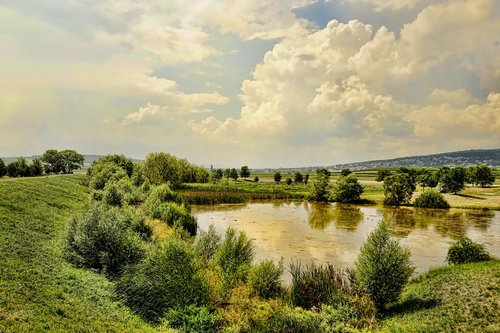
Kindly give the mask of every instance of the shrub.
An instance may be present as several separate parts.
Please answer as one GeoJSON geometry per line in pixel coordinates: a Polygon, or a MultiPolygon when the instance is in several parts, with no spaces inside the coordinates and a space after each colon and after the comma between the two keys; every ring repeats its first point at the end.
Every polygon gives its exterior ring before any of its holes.
{"type": "Polygon", "coordinates": [[[424,208],[448,208],[450,207],[448,203],[442,194],[436,191],[432,190],[426,190],[415,200],[414,205],[415,207],[424,208]]]}
{"type": "Polygon", "coordinates": [[[448,251],[446,259],[449,264],[458,264],[469,263],[474,262],[487,261],[491,259],[491,257],[484,247],[483,245],[474,242],[468,238],[464,238],[451,245],[448,251]]]}
{"type": "Polygon", "coordinates": [[[202,333],[210,333],[218,331],[220,317],[214,313],[212,313],[205,307],[199,307],[191,305],[180,309],[172,309],[166,314],[165,319],[168,322],[169,326],[178,329],[182,333],[189,333],[193,332],[202,333]]]}
{"type": "Polygon", "coordinates": [[[411,198],[414,189],[414,185],[411,178],[408,174],[404,173],[396,173],[396,174],[385,177],[383,185],[384,191],[384,204],[389,205],[393,205],[398,206],[402,204],[407,203],[411,198]]]}
{"type": "Polygon", "coordinates": [[[271,260],[265,260],[254,266],[250,270],[248,280],[249,284],[256,293],[260,296],[264,298],[270,298],[275,296],[279,294],[282,290],[281,283],[281,277],[284,272],[283,259],[277,265],[271,260]]]}
{"type": "Polygon", "coordinates": [[[123,202],[123,194],[119,189],[114,183],[110,183],[112,184],[107,184],[103,192],[102,198],[103,202],[109,205],[117,207],[121,207],[123,202]]]}
{"type": "Polygon", "coordinates": [[[198,238],[196,239],[194,247],[197,254],[205,263],[210,261],[215,255],[217,251],[221,244],[221,237],[216,231],[214,226],[210,225],[207,232],[202,231],[198,236],[198,238]]]}
{"type": "Polygon", "coordinates": [[[291,185],[293,181],[292,180],[291,178],[287,178],[286,180],[286,184],[289,185],[291,185]]]}
{"type": "Polygon", "coordinates": [[[144,256],[144,248],[139,236],[130,228],[130,216],[126,216],[122,211],[116,208],[111,208],[101,204],[93,204],[91,207],[80,215],[72,218],[69,222],[69,228],[66,241],[65,255],[68,260],[77,266],[91,268],[104,273],[110,277],[114,277],[118,276],[125,265],[138,262],[144,256]]]}
{"type": "Polygon", "coordinates": [[[163,184],[152,189],[145,202],[144,206],[146,213],[152,217],[157,219],[161,218],[162,211],[159,204],[167,202],[172,202],[180,204],[183,203],[183,198],[173,191],[171,189],[168,184],[163,184]]]}
{"type": "Polygon", "coordinates": [[[329,264],[318,266],[312,263],[302,267],[300,263],[294,264],[290,264],[290,270],[292,277],[292,284],[290,290],[290,297],[291,303],[295,306],[299,306],[306,309],[310,309],[314,307],[318,307],[322,304],[337,304],[346,300],[347,294],[350,292],[351,286],[348,276],[347,271],[337,269],[333,266],[329,264]]]}
{"type": "Polygon", "coordinates": [[[330,188],[330,180],[329,182],[330,172],[325,169],[320,169],[316,171],[316,178],[312,185],[312,199],[320,201],[328,201],[328,195],[330,188]]]}
{"type": "Polygon", "coordinates": [[[234,228],[229,227],[226,231],[224,240],[218,249],[216,255],[216,263],[221,269],[224,280],[228,285],[228,287],[232,287],[236,281],[245,279],[254,256],[254,250],[252,242],[246,235],[244,232],[240,232],[238,236],[234,228]]]}
{"type": "Polygon", "coordinates": [[[289,309],[290,308],[285,308],[280,311],[276,311],[268,320],[263,323],[263,327],[259,328],[257,332],[268,333],[304,333],[323,332],[320,327],[321,321],[317,313],[299,308],[289,309]]]}
{"type": "Polygon", "coordinates": [[[191,305],[200,306],[206,303],[208,292],[207,286],[198,269],[193,251],[189,244],[174,235],[167,238],[159,249],[148,254],[145,259],[136,265],[127,267],[116,285],[117,291],[127,305],[144,318],[151,321],[157,321],[171,309],[185,307],[191,305]]]}
{"type": "Polygon", "coordinates": [[[372,296],[377,307],[381,310],[385,309],[386,305],[397,300],[403,288],[408,281],[414,270],[410,262],[411,252],[399,244],[398,240],[391,237],[388,229],[387,222],[382,221],[375,230],[371,232],[362,247],[356,262],[355,276],[358,289],[372,296]]]}
{"type": "Polygon", "coordinates": [[[330,195],[331,199],[339,202],[350,203],[354,202],[359,201],[360,197],[363,192],[363,186],[358,183],[357,178],[353,175],[349,175],[345,177],[341,176],[335,183],[333,183],[330,195]]]}

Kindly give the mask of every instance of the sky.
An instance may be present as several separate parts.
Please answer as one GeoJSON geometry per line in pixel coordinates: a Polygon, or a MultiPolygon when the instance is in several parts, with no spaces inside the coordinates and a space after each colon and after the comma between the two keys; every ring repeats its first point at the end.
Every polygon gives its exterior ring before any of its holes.
{"type": "Polygon", "coordinates": [[[50,148],[73,149],[86,154],[118,153],[141,159],[151,152],[165,151],[204,166],[291,167],[325,165],[468,149],[500,147],[500,0],[275,0],[148,0],[0,0],[0,156],[28,156],[41,153],[50,148]]]}

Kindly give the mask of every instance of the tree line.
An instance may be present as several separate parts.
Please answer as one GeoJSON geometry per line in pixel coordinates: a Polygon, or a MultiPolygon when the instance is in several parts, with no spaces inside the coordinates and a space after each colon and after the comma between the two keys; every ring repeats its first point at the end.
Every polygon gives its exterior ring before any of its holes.
{"type": "Polygon", "coordinates": [[[0,158],[0,177],[6,176],[11,177],[27,177],[40,176],[44,174],[69,174],[82,167],[84,162],[84,156],[74,150],[70,150],[68,149],[60,151],[53,149],[49,149],[39,158],[34,158],[29,164],[24,157],[20,157],[16,160],[8,164],[7,164],[0,158]]]}

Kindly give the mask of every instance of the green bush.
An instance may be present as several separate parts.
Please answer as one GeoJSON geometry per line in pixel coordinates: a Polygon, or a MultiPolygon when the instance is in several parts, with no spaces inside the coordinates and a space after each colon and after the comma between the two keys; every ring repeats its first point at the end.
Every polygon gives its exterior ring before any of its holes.
{"type": "Polygon", "coordinates": [[[248,280],[249,284],[256,293],[260,296],[264,298],[270,298],[275,296],[279,294],[282,290],[281,283],[281,277],[284,272],[283,259],[277,265],[271,260],[266,260],[259,263],[251,268],[249,273],[248,280]]]}
{"type": "Polygon", "coordinates": [[[123,194],[120,190],[116,184],[112,183],[108,184],[107,184],[103,192],[102,199],[103,202],[109,205],[117,207],[121,207],[123,203],[123,194]]]}
{"type": "Polygon", "coordinates": [[[280,311],[275,312],[268,320],[262,323],[263,327],[259,327],[256,331],[264,333],[315,333],[326,332],[321,329],[321,320],[317,313],[299,308],[289,309],[290,308],[285,308],[280,311]]]}
{"type": "Polygon", "coordinates": [[[127,267],[116,285],[117,292],[122,297],[126,304],[146,320],[153,321],[159,321],[169,310],[185,307],[190,305],[201,306],[205,304],[208,296],[208,290],[206,282],[200,274],[193,249],[184,241],[174,235],[167,238],[159,249],[148,254],[145,259],[136,265],[127,267]]]}
{"type": "Polygon", "coordinates": [[[433,190],[426,190],[415,200],[414,205],[415,207],[424,208],[450,208],[449,204],[441,193],[433,190]]]}
{"type": "Polygon", "coordinates": [[[167,202],[173,202],[178,204],[182,204],[183,200],[181,196],[176,193],[170,188],[168,184],[163,184],[152,189],[145,202],[144,207],[147,214],[153,218],[160,219],[161,217],[162,211],[160,207],[161,204],[167,202]]]}
{"type": "Polygon", "coordinates": [[[224,280],[228,285],[228,287],[232,287],[236,281],[245,280],[254,256],[254,250],[252,241],[248,238],[244,232],[240,232],[238,236],[236,230],[230,226],[226,231],[224,240],[218,249],[216,255],[216,263],[221,269],[224,280]]]}
{"type": "Polygon", "coordinates": [[[372,297],[378,309],[381,310],[385,309],[386,305],[397,300],[401,293],[403,288],[408,281],[415,268],[411,266],[410,258],[411,254],[407,248],[403,248],[399,243],[397,239],[391,237],[388,229],[387,222],[382,221],[375,230],[371,232],[362,247],[356,263],[355,275],[358,288],[372,297]]]}
{"type": "Polygon", "coordinates": [[[464,238],[451,245],[448,251],[446,259],[449,264],[459,264],[475,262],[486,261],[491,260],[491,257],[484,247],[483,245],[474,242],[468,238],[464,238]]]}
{"type": "Polygon", "coordinates": [[[124,211],[97,203],[92,205],[80,215],[70,219],[65,249],[65,255],[68,260],[77,266],[91,268],[104,273],[110,277],[114,277],[118,276],[125,265],[138,262],[144,256],[144,247],[139,235],[132,230],[131,225],[131,217],[130,213],[124,213],[124,211]]]}
{"type": "Polygon", "coordinates": [[[356,176],[352,175],[345,176],[347,177],[341,176],[331,187],[330,198],[335,201],[346,203],[350,203],[355,202],[360,200],[360,197],[363,192],[363,186],[358,183],[356,176]]]}
{"type": "Polygon", "coordinates": [[[164,318],[168,322],[169,326],[176,329],[182,333],[189,333],[193,332],[202,333],[210,333],[218,331],[220,318],[215,313],[211,313],[206,307],[199,307],[191,305],[190,306],[178,309],[171,309],[164,318]]]}
{"type": "Polygon", "coordinates": [[[290,264],[290,270],[292,277],[292,284],[290,290],[290,297],[291,303],[295,306],[299,306],[306,309],[310,309],[314,307],[318,308],[322,304],[337,304],[346,300],[351,288],[349,276],[347,271],[335,268],[333,265],[327,264],[318,266],[312,263],[302,267],[300,263],[294,264],[290,264]]]}
{"type": "Polygon", "coordinates": [[[210,225],[207,232],[202,231],[198,236],[194,244],[195,250],[198,256],[206,263],[212,260],[221,244],[222,237],[217,233],[214,226],[210,225]]]}

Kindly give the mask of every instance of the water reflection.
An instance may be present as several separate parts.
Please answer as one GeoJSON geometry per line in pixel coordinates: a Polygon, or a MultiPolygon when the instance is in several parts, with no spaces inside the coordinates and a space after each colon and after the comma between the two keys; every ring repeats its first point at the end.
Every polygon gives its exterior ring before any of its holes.
{"type": "Polygon", "coordinates": [[[334,222],[336,227],[347,230],[355,231],[359,223],[363,222],[364,215],[361,211],[360,208],[354,205],[348,205],[311,202],[313,203],[305,203],[304,207],[308,213],[308,223],[311,228],[319,230],[323,230],[333,222],[334,222]]]}
{"type": "Polygon", "coordinates": [[[210,224],[214,225],[219,233],[223,234],[226,228],[230,226],[245,232],[254,242],[256,249],[256,260],[271,259],[278,261],[283,256],[286,263],[296,260],[321,263],[329,262],[339,267],[352,267],[361,246],[369,234],[383,218],[387,220],[393,234],[399,237],[402,243],[410,248],[413,262],[419,273],[433,267],[443,265],[450,242],[460,237],[467,236],[477,242],[486,244],[487,249],[495,256],[500,256],[500,212],[452,209],[446,210],[414,209],[410,207],[392,208],[290,201],[262,201],[235,205],[201,206],[193,206],[193,212],[196,216],[201,230],[207,230],[210,224]]]}

